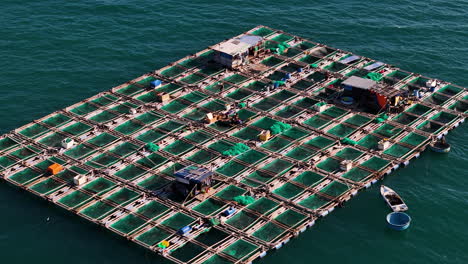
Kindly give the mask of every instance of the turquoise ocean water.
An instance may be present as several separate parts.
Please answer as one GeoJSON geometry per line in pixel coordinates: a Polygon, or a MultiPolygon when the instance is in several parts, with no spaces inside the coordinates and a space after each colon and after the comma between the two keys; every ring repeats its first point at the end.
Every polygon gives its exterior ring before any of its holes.
{"type": "MultiPolygon", "coordinates": [[[[359,1],[296,1],[210,1],[84,0],[72,1],[50,0],[3,0],[0,6],[0,133],[5,133],[26,123],[155,69],[261,24],[284,30],[297,35],[386,62],[408,70],[468,87],[468,4],[467,0],[359,1]]],[[[413,222],[408,231],[399,233],[388,231],[384,218],[389,211],[379,196],[377,185],[361,193],[356,198],[317,223],[314,227],[289,243],[282,249],[269,254],[261,263],[422,263],[468,263],[468,125],[465,124],[449,134],[448,140],[453,144],[453,151],[446,156],[425,152],[421,158],[386,178],[383,182],[399,192],[408,203],[413,222]]],[[[0,263],[162,263],[153,254],[53,205],[4,183],[0,183],[0,263]]]]}

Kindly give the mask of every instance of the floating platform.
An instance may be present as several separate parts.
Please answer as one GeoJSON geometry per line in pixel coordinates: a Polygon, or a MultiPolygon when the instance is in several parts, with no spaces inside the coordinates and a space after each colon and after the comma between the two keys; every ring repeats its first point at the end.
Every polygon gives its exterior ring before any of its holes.
{"type": "MultiPolygon", "coordinates": [[[[432,140],[446,134],[465,120],[468,108],[468,94],[465,88],[439,80],[430,92],[425,88],[430,78],[264,26],[259,26],[241,35],[209,48],[35,121],[2,136],[0,140],[0,171],[2,179],[81,216],[177,263],[249,263],[273,249],[278,249],[356,194],[420,155],[432,140]],[[396,113],[372,113],[361,111],[351,100],[340,100],[340,84],[352,76],[362,77],[379,72],[380,94],[391,97],[404,91],[421,90],[414,101],[396,113]],[[171,194],[169,187],[174,180],[174,172],[192,164],[214,172],[214,186],[203,196],[181,200],[171,194]],[[224,43],[247,36],[261,36],[261,46],[265,49],[247,58],[249,62],[232,69],[214,63],[214,56],[224,43]],[[239,123],[229,124],[222,120],[205,120],[207,114],[220,114],[230,108],[235,110],[239,123]],[[232,206],[235,212],[216,225],[201,228],[197,225],[207,219],[215,218],[232,206]],[[245,144],[250,149],[239,155],[225,155],[226,151],[239,143],[245,144]],[[233,200],[240,195],[255,197],[254,203],[242,205],[233,200]],[[259,141],[259,134],[271,131],[274,124],[282,124],[288,129],[263,136],[259,141]],[[62,171],[46,172],[52,164],[59,164],[62,171]],[[146,146],[150,143],[157,145],[160,150],[150,152],[146,146]],[[179,230],[187,225],[193,228],[182,235],[179,230]]],[[[246,38],[251,42],[259,38],[246,38]]]]}

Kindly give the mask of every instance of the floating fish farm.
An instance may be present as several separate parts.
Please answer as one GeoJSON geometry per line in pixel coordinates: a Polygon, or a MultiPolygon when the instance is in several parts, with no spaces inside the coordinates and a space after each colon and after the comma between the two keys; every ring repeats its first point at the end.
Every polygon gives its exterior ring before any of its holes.
{"type": "Polygon", "coordinates": [[[325,216],[363,190],[420,155],[432,141],[442,137],[465,120],[468,108],[468,93],[464,87],[406,71],[387,64],[318,43],[264,26],[259,26],[249,31],[66,108],[7,133],[0,138],[0,175],[4,181],[26,190],[148,249],[176,263],[249,263],[283,246],[315,224],[316,220],[325,216]]]}

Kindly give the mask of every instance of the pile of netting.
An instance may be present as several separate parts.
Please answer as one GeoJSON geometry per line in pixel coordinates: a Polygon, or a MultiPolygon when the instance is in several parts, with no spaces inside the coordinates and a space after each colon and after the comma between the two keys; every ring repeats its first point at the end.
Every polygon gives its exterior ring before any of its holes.
{"type": "Polygon", "coordinates": [[[149,142],[151,143],[148,143],[145,147],[148,151],[153,152],[157,152],[160,148],[157,144],[153,143],[149,142]]]}
{"type": "Polygon", "coordinates": [[[235,156],[243,153],[251,149],[246,145],[242,143],[237,143],[230,148],[222,152],[223,155],[230,156],[235,156]]]}
{"type": "Polygon", "coordinates": [[[270,127],[270,131],[273,135],[280,134],[286,130],[290,129],[291,127],[291,125],[281,122],[277,121],[279,122],[276,122],[270,127]]]}
{"type": "Polygon", "coordinates": [[[385,113],[383,113],[379,115],[374,121],[377,123],[381,123],[388,119],[390,117],[385,113]]]}
{"type": "Polygon", "coordinates": [[[372,72],[368,73],[365,77],[367,78],[378,82],[379,81],[383,78],[383,75],[377,72],[372,72]]]}
{"type": "Polygon", "coordinates": [[[242,205],[248,205],[253,203],[254,201],[255,203],[255,198],[251,196],[250,196],[240,195],[242,196],[237,196],[233,198],[234,201],[242,205]]]}
{"type": "Polygon", "coordinates": [[[355,145],[357,144],[357,142],[353,140],[349,139],[351,138],[346,137],[342,139],[341,142],[342,144],[355,145]]]}

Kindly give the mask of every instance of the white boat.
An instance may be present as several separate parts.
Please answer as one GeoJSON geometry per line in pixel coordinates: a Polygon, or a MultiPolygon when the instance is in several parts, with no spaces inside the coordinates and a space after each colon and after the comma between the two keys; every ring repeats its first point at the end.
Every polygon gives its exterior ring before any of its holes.
{"type": "Polygon", "coordinates": [[[394,212],[400,212],[407,211],[408,209],[407,205],[405,204],[403,200],[395,191],[388,187],[383,185],[381,185],[380,191],[383,198],[386,202],[391,208],[394,212]]]}

